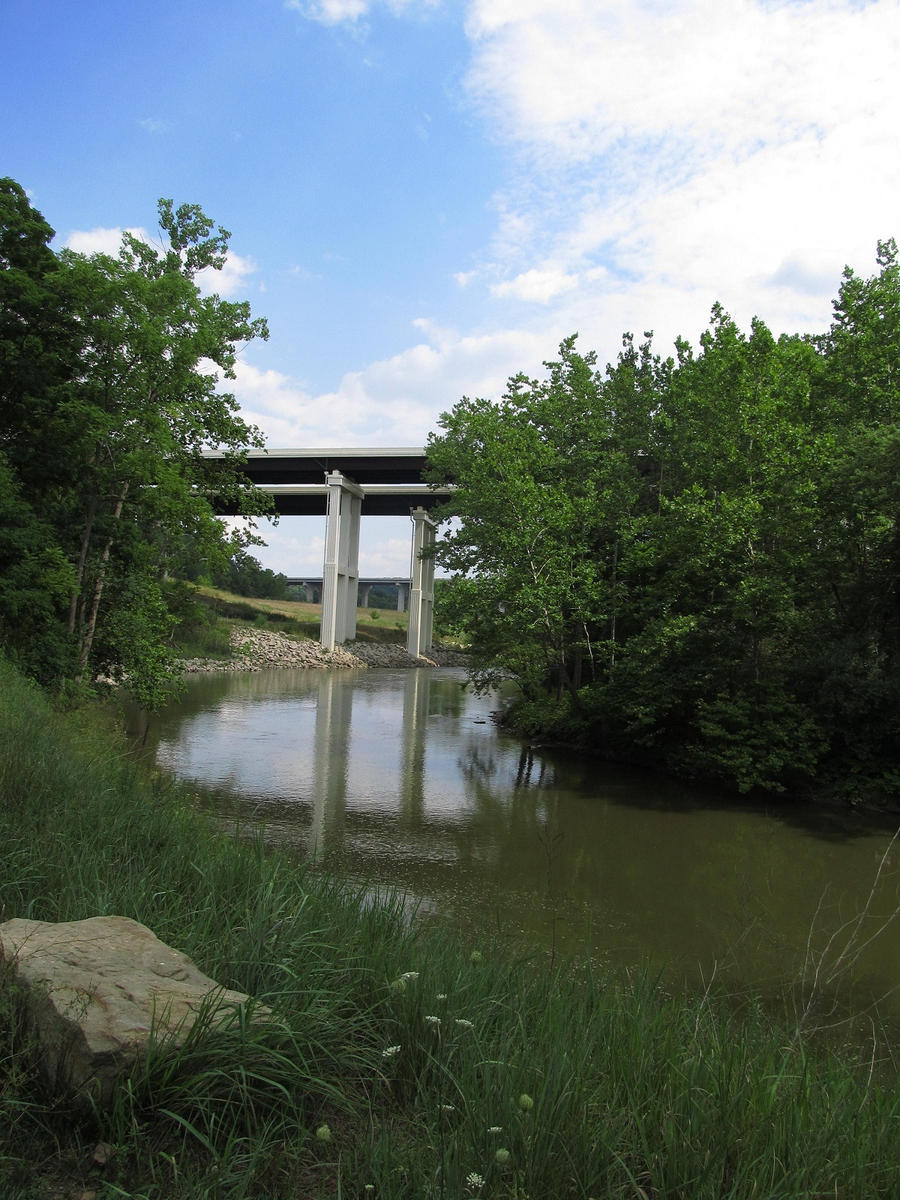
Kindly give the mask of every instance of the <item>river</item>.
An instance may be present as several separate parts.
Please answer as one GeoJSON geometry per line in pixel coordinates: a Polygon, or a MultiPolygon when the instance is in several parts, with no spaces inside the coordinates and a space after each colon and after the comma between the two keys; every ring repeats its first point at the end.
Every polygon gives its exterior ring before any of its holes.
{"type": "Polygon", "coordinates": [[[892,1025],[900,1018],[900,919],[876,932],[900,903],[900,848],[884,866],[867,910],[866,905],[892,835],[887,824],[852,813],[827,814],[788,804],[761,806],[568,752],[525,749],[491,722],[498,696],[474,696],[461,670],[280,671],[192,677],[183,699],[151,719],[146,747],[163,769],[212,789],[215,817],[228,829],[263,830],[265,838],[304,856],[314,856],[356,883],[401,889],[421,911],[460,926],[476,947],[487,931],[514,942],[582,952],[620,967],[648,963],[668,981],[717,982],[775,996],[815,961],[840,967],[826,991],[857,1012],[877,1001],[892,1025]],[[877,933],[845,972],[842,964],[877,933]]]}

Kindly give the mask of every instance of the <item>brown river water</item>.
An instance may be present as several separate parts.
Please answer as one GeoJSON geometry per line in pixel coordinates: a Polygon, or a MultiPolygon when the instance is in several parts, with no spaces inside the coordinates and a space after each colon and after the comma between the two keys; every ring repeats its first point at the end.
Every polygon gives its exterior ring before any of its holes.
{"type": "Polygon", "coordinates": [[[314,856],[356,884],[401,890],[422,913],[457,924],[477,946],[489,931],[515,943],[590,954],[615,966],[648,966],[668,981],[753,989],[764,996],[799,995],[798,982],[817,968],[824,1001],[836,1000],[840,1012],[878,1010],[893,1028],[900,1028],[900,918],[888,921],[900,904],[900,838],[890,854],[891,822],[848,813],[819,813],[788,803],[757,804],[568,752],[525,748],[490,720],[502,699],[472,694],[461,669],[352,671],[281,670],[191,677],[184,699],[152,718],[146,745],[160,767],[212,789],[214,813],[225,827],[257,832],[303,857],[314,856]]]}

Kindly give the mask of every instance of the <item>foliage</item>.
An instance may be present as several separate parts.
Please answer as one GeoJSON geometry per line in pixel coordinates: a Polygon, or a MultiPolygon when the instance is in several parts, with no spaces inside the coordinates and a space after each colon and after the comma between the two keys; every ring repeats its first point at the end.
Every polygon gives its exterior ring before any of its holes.
{"type": "Polygon", "coordinates": [[[700,1200],[839,1195],[860,1200],[894,1197],[898,1156],[896,1066],[870,1043],[866,1055],[849,1047],[843,1028],[833,1050],[808,1032],[808,1022],[783,1024],[752,997],[667,994],[642,972],[623,977],[583,964],[517,958],[508,947],[470,942],[414,921],[400,899],[341,889],[333,880],[260,845],[214,835],[190,807],[193,796],[159,774],[147,776],[79,713],[54,714],[41,692],[0,661],[0,921],[16,915],[55,922],[114,912],[142,921],[226,986],[247,992],[275,1011],[272,1023],[237,1023],[220,1035],[202,1025],[179,1053],[158,1045],[118,1090],[111,1110],[88,1118],[47,1094],[5,981],[0,977],[0,1193],[11,1200],[92,1192],[153,1200],[369,1196],[390,1200],[475,1195],[511,1200],[647,1194],[700,1200]],[[99,1143],[108,1148],[105,1165],[95,1165],[99,1143]]]}
{"type": "Polygon", "coordinates": [[[461,399],[429,440],[430,480],[458,485],[442,516],[458,518],[437,542],[436,560],[455,573],[441,606],[471,640],[479,682],[509,671],[522,687],[518,718],[532,732],[581,741],[612,757],[648,761],[690,776],[720,779],[741,790],[837,787],[855,800],[896,797],[900,789],[894,756],[900,740],[900,345],[900,269],[894,242],[879,243],[879,274],[865,281],[846,270],[829,332],[820,338],[774,337],[760,320],[745,335],[718,304],[696,352],[680,339],[675,360],[654,355],[650,334],[639,348],[627,334],[618,360],[603,372],[568,339],[542,381],[515,376],[501,402],[461,399]]]}
{"type": "MultiPolygon", "coordinates": [[[[126,675],[148,705],[161,701],[171,688],[172,664],[167,645],[174,619],[166,604],[165,578],[192,558],[217,563],[242,549],[242,539],[227,539],[213,509],[218,494],[238,488],[235,472],[212,475],[200,452],[208,445],[226,449],[236,458],[242,447],[261,444],[259,434],[239,417],[235,398],[218,390],[219,377],[232,378],[239,346],[268,332],[246,305],[201,293],[198,274],[223,267],[229,238],[195,206],[159,201],[161,244],[154,247],[125,233],[118,256],[51,251],[53,232],[13,180],[0,180],[0,390],[0,509],[9,517],[0,546],[0,642],[42,681],[126,675]]],[[[265,510],[258,495],[243,491],[250,514],[265,510]]]]}
{"type": "Polygon", "coordinates": [[[287,577],[262,566],[257,559],[241,547],[235,547],[225,561],[221,562],[205,572],[201,572],[199,563],[182,571],[183,578],[198,580],[202,577],[214,586],[242,596],[276,599],[289,599],[287,577]]]}

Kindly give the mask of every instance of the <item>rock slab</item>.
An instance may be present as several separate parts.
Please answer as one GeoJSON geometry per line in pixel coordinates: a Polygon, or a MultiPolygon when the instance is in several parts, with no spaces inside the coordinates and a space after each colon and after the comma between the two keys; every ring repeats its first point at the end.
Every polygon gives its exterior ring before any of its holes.
{"type": "Polygon", "coordinates": [[[220,1021],[249,999],[244,993],[224,989],[197,968],[189,957],[163,943],[148,927],[128,918],[111,915],[58,924],[17,918],[0,924],[0,965],[23,997],[29,1024],[36,1033],[44,1069],[51,1084],[104,1104],[110,1100],[116,1083],[145,1051],[151,1034],[176,1047],[184,1042],[205,1000],[213,1001],[220,1021]]]}

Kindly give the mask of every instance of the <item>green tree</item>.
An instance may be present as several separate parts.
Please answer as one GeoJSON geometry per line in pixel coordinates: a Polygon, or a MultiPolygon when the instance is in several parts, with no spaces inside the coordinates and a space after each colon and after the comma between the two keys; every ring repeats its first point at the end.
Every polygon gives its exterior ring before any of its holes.
{"type": "Polygon", "coordinates": [[[432,482],[458,485],[442,515],[458,519],[438,541],[435,558],[454,573],[442,599],[444,613],[471,638],[477,679],[488,684],[508,670],[519,680],[522,695],[511,716],[521,729],[587,743],[610,756],[654,763],[693,777],[717,778],[743,790],[823,787],[882,797],[900,792],[895,750],[900,741],[900,371],[900,269],[893,241],[878,245],[879,274],[865,281],[846,271],[830,331],[819,338],[775,337],[756,319],[746,335],[718,304],[696,350],[680,339],[675,362],[654,355],[649,334],[640,348],[626,335],[618,360],[602,373],[567,340],[540,382],[514,376],[501,402],[462,399],[428,441],[432,482]]]}
{"type": "MultiPolygon", "coordinates": [[[[260,434],[240,417],[234,397],[219,390],[220,379],[233,378],[237,350],[253,338],[268,336],[264,320],[252,318],[248,303],[233,303],[200,292],[198,272],[223,267],[229,236],[194,206],[159,202],[160,246],[152,246],[126,234],[118,256],[49,252],[50,228],[28,209],[22,190],[7,180],[6,224],[0,238],[24,264],[6,283],[3,329],[12,326],[15,336],[6,339],[16,351],[40,338],[48,363],[34,379],[23,368],[24,349],[16,360],[14,402],[5,408],[1,443],[25,501],[53,533],[71,572],[65,627],[76,677],[126,673],[148,702],[163,696],[172,671],[164,649],[170,623],[162,583],[189,541],[196,553],[221,558],[229,552],[213,506],[225,489],[243,497],[248,514],[267,510],[260,495],[240,487],[236,472],[211,471],[201,452],[206,445],[229,450],[236,464],[243,447],[261,444],[260,434]],[[44,334],[48,324],[31,295],[38,286],[53,299],[45,308],[59,318],[52,330],[57,341],[44,334]],[[65,332],[67,371],[56,370],[52,352],[61,342],[65,332]]],[[[58,673],[70,669],[60,658],[58,673]]]]}

